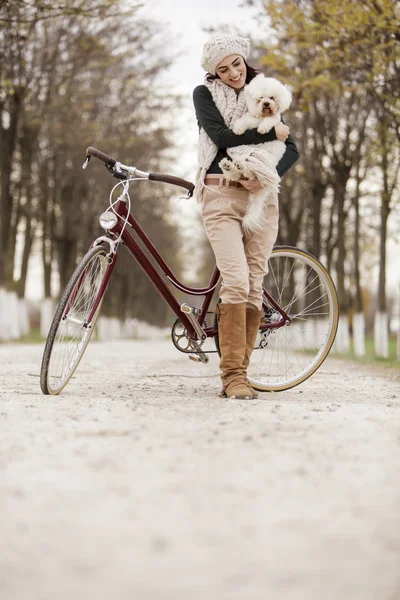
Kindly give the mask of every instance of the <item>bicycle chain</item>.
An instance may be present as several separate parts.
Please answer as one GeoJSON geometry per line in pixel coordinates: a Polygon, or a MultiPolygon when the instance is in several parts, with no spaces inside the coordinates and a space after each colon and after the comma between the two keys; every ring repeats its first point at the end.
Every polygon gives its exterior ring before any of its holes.
{"type": "MultiPolygon", "coordinates": [[[[207,354],[214,353],[218,353],[218,350],[194,350],[196,349],[189,350],[185,350],[181,348],[175,343],[173,335],[174,327],[179,323],[183,326],[179,318],[174,323],[171,330],[171,338],[174,345],[179,351],[185,354],[198,354],[202,353],[207,354]]],[[[265,346],[261,346],[262,342],[260,342],[260,344],[254,348],[254,350],[263,348],[265,346]]],[[[205,314],[216,314],[212,311],[210,311],[205,314]]],[[[204,341],[200,343],[203,344],[205,340],[204,341]]]]}

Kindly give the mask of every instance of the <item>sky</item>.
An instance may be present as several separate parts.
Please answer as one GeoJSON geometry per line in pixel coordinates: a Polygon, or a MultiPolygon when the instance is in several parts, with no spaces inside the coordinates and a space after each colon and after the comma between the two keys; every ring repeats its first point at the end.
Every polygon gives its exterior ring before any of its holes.
{"type": "MultiPolygon", "coordinates": [[[[193,181],[196,173],[198,131],[192,101],[192,92],[195,87],[203,82],[204,72],[200,65],[203,44],[209,36],[202,29],[212,26],[218,29],[230,30],[246,35],[250,34],[264,40],[267,35],[265,25],[261,31],[255,8],[243,7],[243,0],[142,0],[144,6],[138,11],[141,15],[160,22],[166,32],[170,32],[171,39],[175,40],[172,50],[177,56],[159,83],[181,93],[183,100],[183,109],[180,113],[177,128],[177,139],[181,140],[176,162],[170,173],[193,181]]],[[[199,214],[199,208],[194,200],[177,200],[181,192],[177,191],[175,203],[177,219],[182,223],[185,229],[195,236],[199,234],[200,220],[194,216],[199,214]]],[[[393,289],[398,289],[400,280],[400,245],[390,242],[388,246],[388,285],[393,289]]],[[[27,287],[27,295],[36,299],[42,295],[36,282],[42,279],[40,261],[32,260],[27,287]]],[[[135,165],[139,168],[145,169],[145,165],[135,165]]],[[[137,4],[137,0],[132,0],[133,5],[137,4]]]]}

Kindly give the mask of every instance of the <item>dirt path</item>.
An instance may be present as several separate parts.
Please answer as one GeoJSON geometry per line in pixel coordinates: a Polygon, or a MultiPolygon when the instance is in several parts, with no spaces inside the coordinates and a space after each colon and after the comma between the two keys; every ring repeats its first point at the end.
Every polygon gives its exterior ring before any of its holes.
{"type": "Polygon", "coordinates": [[[42,350],[40,346],[0,345],[0,599],[5,600],[154,600],[236,600],[398,600],[400,596],[400,374],[394,371],[374,370],[330,359],[309,381],[291,391],[264,395],[257,401],[230,401],[215,396],[219,386],[216,356],[208,366],[190,362],[167,342],[123,342],[91,345],[74,380],[59,398],[43,397],[37,377],[42,350]],[[111,365],[107,358],[120,357],[118,366],[111,365]]]}

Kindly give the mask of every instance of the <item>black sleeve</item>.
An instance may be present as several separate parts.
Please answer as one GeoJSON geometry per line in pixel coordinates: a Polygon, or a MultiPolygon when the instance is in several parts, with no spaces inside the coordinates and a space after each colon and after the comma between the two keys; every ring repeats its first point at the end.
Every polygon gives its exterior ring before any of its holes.
{"type": "Polygon", "coordinates": [[[274,127],[266,134],[259,134],[256,129],[250,129],[240,135],[236,135],[231,129],[227,127],[221,114],[214,102],[210,91],[204,84],[196,87],[193,93],[193,101],[199,126],[203,129],[220,150],[222,149],[244,145],[264,143],[269,141],[273,141],[277,139],[274,127]]]}
{"type": "Polygon", "coordinates": [[[278,164],[276,168],[279,175],[281,177],[286,173],[293,164],[297,161],[300,156],[299,151],[293,138],[289,133],[289,135],[285,142],[286,146],[285,152],[278,164]]]}

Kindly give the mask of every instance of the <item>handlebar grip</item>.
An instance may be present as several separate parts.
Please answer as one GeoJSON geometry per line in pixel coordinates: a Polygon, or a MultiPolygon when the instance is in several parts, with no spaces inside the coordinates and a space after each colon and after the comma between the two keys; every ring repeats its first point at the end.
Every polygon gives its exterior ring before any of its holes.
{"type": "Polygon", "coordinates": [[[182,187],[188,190],[191,197],[195,187],[193,183],[187,181],[177,177],[166,174],[160,173],[149,173],[149,180],[158,181],[172,184],[178,186],[182,187]]]}
{"type": "Polygon", "coordinates": [[[86,150],[86,155],[88,156],[92,156],[99,159],[100,160],[106,164],[107,166],[112,167],[116,164],[117,161],[113,158],[93,147],[88,147],[86,150]]]}

